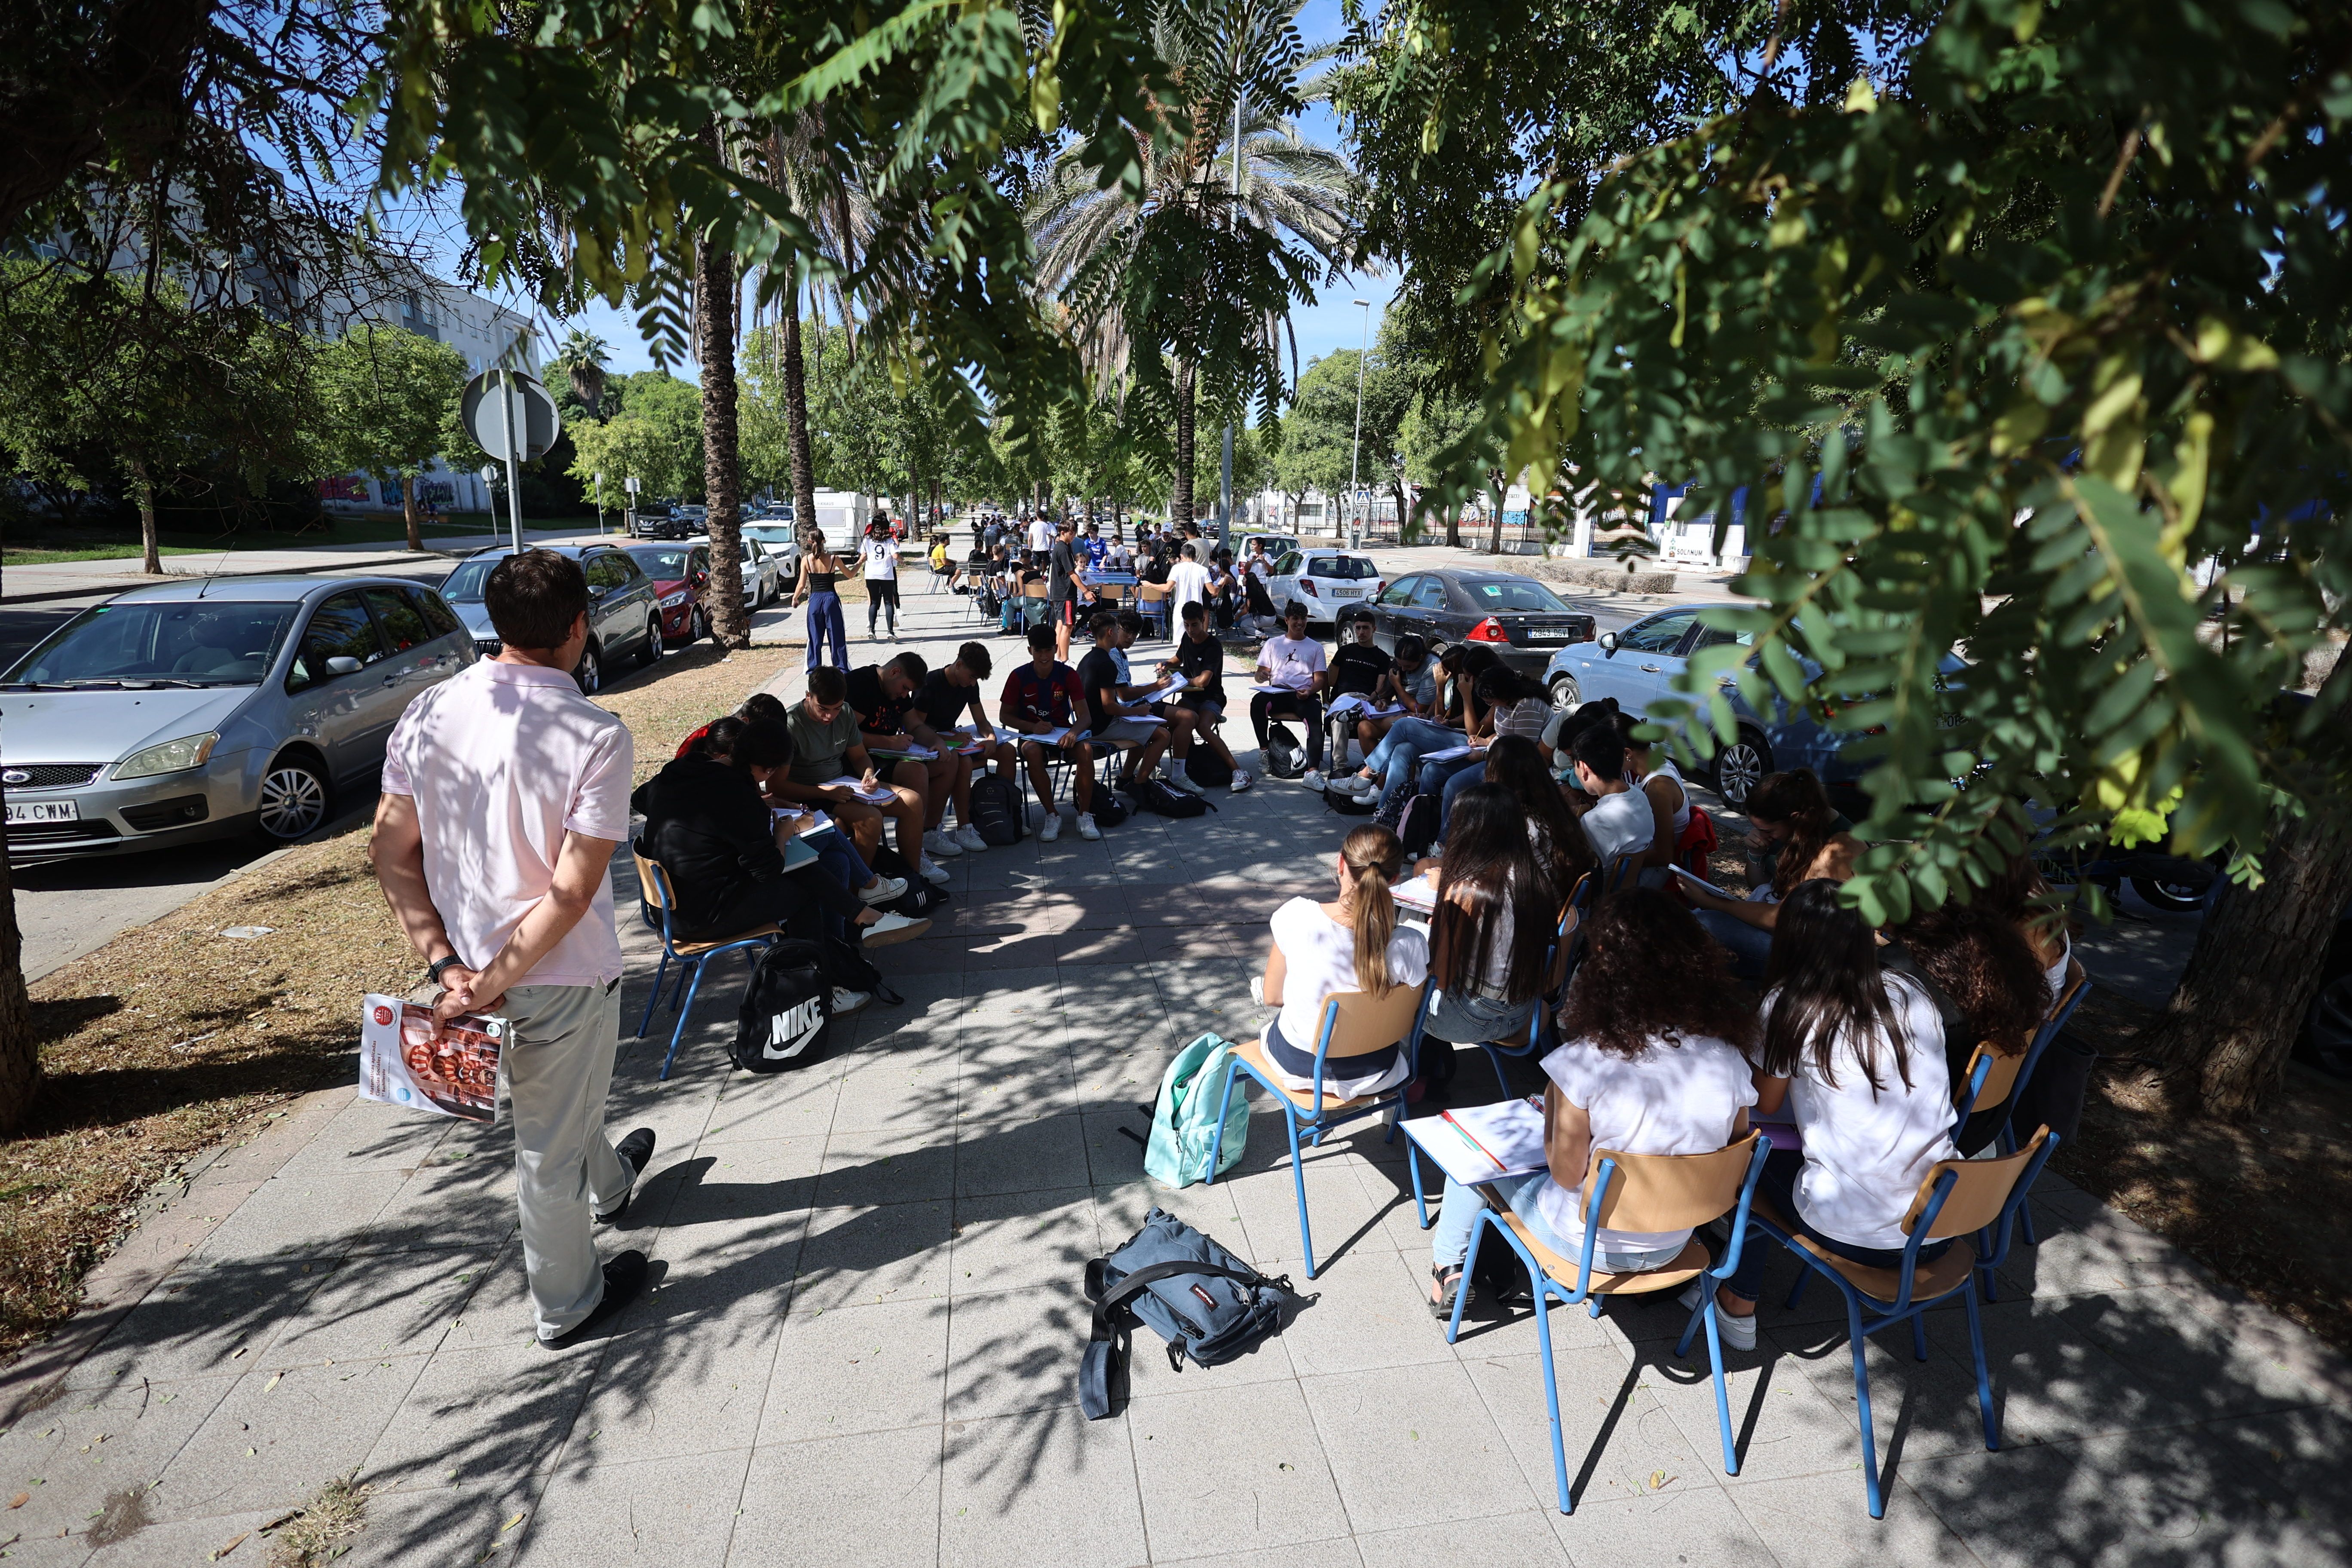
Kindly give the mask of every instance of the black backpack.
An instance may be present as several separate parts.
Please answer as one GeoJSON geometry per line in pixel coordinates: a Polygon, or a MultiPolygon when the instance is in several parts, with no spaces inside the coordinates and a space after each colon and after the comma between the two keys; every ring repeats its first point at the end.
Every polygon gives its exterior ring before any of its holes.
{"type": "Polygon", "coordinates": [[[1187,775],[1204,789],[1227,787],[1232,782],[1232,771],[1223,759],[1206,747],[1196,743],[1183,763],[1187,775]]]}
{"type": "Polygon", "coordinates": [[[1276,723],[1269,726],[1267,737],[1262,748],[1268,777],[1279,780],[1294,780],[1303,776],[1306,767],[1304,752],[1286,726],[1276,723]]]}
{"type": "Polygon", "coordinates": [[[1018,843],[1026,834],[1023,794],[1013,781],[1001,773],[992,773],[974,777],[970,786],[971,825],[985,843],[992,847],[1006,847],[1018,843]]]}
{"type": "Polygon", "coordinates": [[[1121,825],[1129,819],[1130,813],[1107,784],[1099,784],[1092,794],[1091,813],[1098,829],[1107,829],[1121,825]]]}
{"type": "Polygon", "coordinates": [[[1354,816],[1370,816],[1377,811],[1377,797],[1371,800],[1362,800],[1351,795],[1344,794],[1335,788],[1328,786],[1322,793],[1322,799],[1328,809],[1342,815],[1354,816]]]}
{"type": "Polygon", "coordinates": [[[1177,789],[1159,778],[1139,779],[1128,792],[1140,809],[1171,818],[1198,817],[1215,808],[1203,798],[1177,789]]]}
{"type": "Polygon", "coordinates": [[[1085,1289],[1093,1306],[1091,1331],[1079,1372],[1080,1407],[1089,1420],[1112,1415],[1126,1403],[1129,1336],[1139,1321],[1167,1341],[1171,1366],[1180,1372],[1186,1358],[1204,1367],[1234,1361],[1281,1326],[1285,1308],[1297,1299],[1287,1277],[1265,1278],[1201,1232],[1155,1206],[1136,1234],[1110,1254],[1086,1264],[1085,1289]]]}
{"type": "Polygon", "coordinates": [[[1437,837],[1439,818],[1443,806],[1443,794],[1415,793],[1404,803],[1396,830],[1398,838],[1407,856],[1418,856],[1425,851],[1437,837]]]}
{"type": "Polygon", "coordinates": [[[741,1002],[732,1055],[736,1066],[754,1073],[772,1073],[804,1067],[823,1056],[831,1037],[833,979],[825,973],[824,956],[817,942],[783,939],[771,944],[749,977],[741,1002]]]}

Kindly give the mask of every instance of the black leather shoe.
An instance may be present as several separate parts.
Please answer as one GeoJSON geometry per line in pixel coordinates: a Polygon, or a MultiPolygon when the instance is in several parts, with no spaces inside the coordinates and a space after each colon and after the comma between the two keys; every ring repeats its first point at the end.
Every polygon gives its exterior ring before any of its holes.
{"type": "Polygon", "coordinates": [[[604,1297],[585,1320],[562,1335],[541,1341],[542,1347],[551,1351],[571,1348],[596,1328],[614,1316],[642,1291],[647,1279],[650,1266],[643,1252],[632,1249],[619,1254],[603,1265],[604,1297]]]}
{"type": "Polygon", "coordinates": [[[625,1137],[615,1148],[616,1154],[630,1170],[631,1192],[617,1206],[608,1212],[594,1215],[597,1224],[612,1224],[625,1215],[634,1194],[635,1184],[649,1163],[656,1143],[656,1134],[651,1128],[639,1128],[625,1137]]]}

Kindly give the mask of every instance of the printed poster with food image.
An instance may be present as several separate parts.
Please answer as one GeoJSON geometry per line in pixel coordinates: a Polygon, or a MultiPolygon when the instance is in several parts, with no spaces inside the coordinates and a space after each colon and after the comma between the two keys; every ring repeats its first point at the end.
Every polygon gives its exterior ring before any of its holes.
{"type": "Polygon", "coordinates": [[[436,1019],[431,1006],[376,994],[364,997],[359,1089],[363,1098],[486,1123],[496,1121],[498,1075],[501,1046],[509,1026],[503,1018],[465,1014],[443,1024],[436,1019]]]}

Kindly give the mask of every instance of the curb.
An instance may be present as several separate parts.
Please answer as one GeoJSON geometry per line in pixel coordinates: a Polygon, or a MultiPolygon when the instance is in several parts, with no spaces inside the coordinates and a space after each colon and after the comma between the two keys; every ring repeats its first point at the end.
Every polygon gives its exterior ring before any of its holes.
{"type": "MultiPolygon", "coordinates": [[[[0,607],[35,604],[63,599],[110,595],[180,578],[231,579],[266,576],[321,574],[325,568],[308,571],[279,569],[247,572],[188,573],[166,573],[153,578],[146,575],[108,580],[121,585],[51,589],[15,595],[0,595],[0,607]]],[[[361,567],[412,563],[429,557],[456,560],[454,553],[428,548],[422,552],[401,551],[396,553],[354,558],[347,565],[361,567]]]]}

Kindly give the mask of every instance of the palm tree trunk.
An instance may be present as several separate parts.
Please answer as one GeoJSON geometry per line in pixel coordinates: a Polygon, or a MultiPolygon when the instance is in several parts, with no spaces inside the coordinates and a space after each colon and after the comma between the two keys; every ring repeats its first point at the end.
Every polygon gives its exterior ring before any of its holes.
{"type": "MultiPolygon", "coordinates": [[[[740,558],[739,434],[735,360],[736,268],[732,251],[700,244],[696,250],[696,287],[698,304],[697,353],[701,367],[701,400],[704,433],[706,531],[711,542],[710,573],[704,590],[704,604],[718,644],[730,650],[747,648],[751,641],[740,558]]],[[[706,144],[716,150],[716,128],[705,132],[706,144]]]]}
{"type": "Polygon", "coordinates": [[[799,289],[795,284],[783,323],[782,350],[789,464],[796,527],[813,526],[816,520],[802,323],[798,313],[799,289]]]}
{"type": "Polygon", "coordinates": [[[0,853],[0,1136],[14,1132],[21,1124],[38,1088],[41,1075],[37,1047],[30,1023],[28,1000],[21,965],[21,934],[14,906],[12,879],[5,853],[0,853]]]}
{"type": "Polygon", "coordinates": [[[1180,529],[1193,519],[1193,467],[1195,452],[1195,406],[1196,375],[1194,366],[1180,362],[1176,374],[1176,410],[1175,462],[1171,503],[1171,525],[1180,529]]]}
{"type": "Polygon", "coordinates": [[[131,458],[128,465],[132,476],[132,489],[141,518],[142,557],[142,572],[152,575],[161,575],[158,528],[152,483],[144,458],[131,458]]]}
{"type": "Polygon", "coordinates": [[[406,549],[421,552],[424,549],[416,493],[416,476],[404,473],[400,479],[404,519],[406,535],[406,549]]]}

